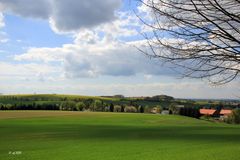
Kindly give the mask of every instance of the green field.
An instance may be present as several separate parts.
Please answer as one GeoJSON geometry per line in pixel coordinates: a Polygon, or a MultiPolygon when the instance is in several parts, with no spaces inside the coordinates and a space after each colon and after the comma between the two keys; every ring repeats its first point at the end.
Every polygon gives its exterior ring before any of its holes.
{"type": "Polygon", "coordinates": [[[146,114],[110,113],[92,113],[53,111],[2,111],[0,114],[0,160],[84,160],[187,160],[240,160],[240,126],[223,124],[210,122],[179,116],[167,116],[146,114]]]}

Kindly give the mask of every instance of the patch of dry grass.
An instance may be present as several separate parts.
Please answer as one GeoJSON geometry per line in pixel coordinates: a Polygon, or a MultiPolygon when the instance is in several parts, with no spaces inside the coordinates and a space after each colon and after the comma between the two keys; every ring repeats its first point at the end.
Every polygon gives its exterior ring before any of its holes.
{"type": "Polygon", "coordinates": [[[4,119],[19,118],[24,118],[41,117],[48,117],[65,116],[74,115],[78,115],[82,114],[81,112],[65,111],[0,111],[0,119],[4,119]]]}

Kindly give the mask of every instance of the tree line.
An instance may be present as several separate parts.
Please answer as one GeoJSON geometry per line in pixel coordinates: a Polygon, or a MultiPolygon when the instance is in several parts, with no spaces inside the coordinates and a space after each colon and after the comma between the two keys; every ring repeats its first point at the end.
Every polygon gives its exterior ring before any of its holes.
{"type": "Polygon", "coordinates": [[[69,101],[51,102],[52,101],[46,102],[20,102],[11,104],[9,103],[3,104],[5,103],[0,103],[0,110],[54,110],[73,111],[84,111],[103,112],[123,112],[144,113],[144,107],[142,106],[133,105],[129,104],[129,105],[124,104],[118,105],[112,103],[108,103],[101,100],[85,99],[87,100],[77,101],[69,101]]]}

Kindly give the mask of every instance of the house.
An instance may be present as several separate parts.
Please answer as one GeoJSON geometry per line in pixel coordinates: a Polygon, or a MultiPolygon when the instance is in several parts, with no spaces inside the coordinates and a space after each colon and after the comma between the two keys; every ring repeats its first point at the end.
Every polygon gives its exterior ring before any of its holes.
{"type": "Polygon", "coordinates": [[[220,120],[224,121],[232,112],[232,110],[228,109],[222,109],[220,112],[220,120]]]}
{"type": "Polygon", "coordinates": [[[200,114],[203,115],[207,115],[213,117],[223,117],[224,116],[225,117],[232,113],[232,110],[228,109],[220,109],[222,110],[214,109],[200,109],[200,114]]]}
{"type": "Polygon", "coordinates": [[[220,112],[220,116],[227,116],[232,113],[232,110],[228,109],[222,109],[220,112]]]}
{"type": "Polygon", "coordinates": [[[213,117],[218,116],[218,111],[215,109],[200,109],[200,113],[202,116],[205,115],[212,116],[213,117]]]}

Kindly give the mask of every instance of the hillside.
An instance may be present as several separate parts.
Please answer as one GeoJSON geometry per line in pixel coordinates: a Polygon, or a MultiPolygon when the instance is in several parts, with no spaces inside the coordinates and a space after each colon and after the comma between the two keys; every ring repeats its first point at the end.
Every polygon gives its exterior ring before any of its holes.
{"type": "Polygon", "coordinates": [[[142,160],[160,160],[164,159],[173,160],[189,160],[193,159],[198,160],[225,160],[227,159],[236,160],[240,159],[239,151],[240,145],[240,127],[235,125],[230,125],[220,124],[179,116],[165,116],[145,114],[100,113],[92,112],[84,113],[80,112],[50,111],[0,111],[0,126],[1,130],[0,135],[0,159],[7,160],[15,159],[22,160],[61,160],[78,159],[83,160],[87,159],[110,160],[131,160],[135,159],[142,160]]]}

